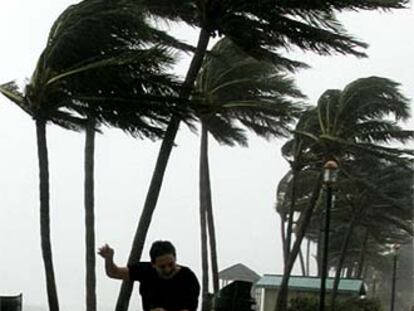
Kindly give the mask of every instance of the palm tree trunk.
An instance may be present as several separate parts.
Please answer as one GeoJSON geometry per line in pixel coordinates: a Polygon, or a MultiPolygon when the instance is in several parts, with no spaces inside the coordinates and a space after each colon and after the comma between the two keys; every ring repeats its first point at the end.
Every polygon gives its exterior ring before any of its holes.
{"type": "Polygon", "coordinates": [[[281,232],[282,243],[284,264],[285,265],[287,261],[287,257],[286,236],[286,227],[284,218],[281,214],[280,218],[281,222],[281,228],[280,226],[281,232]]]}
{"type": "Polygon", "coordinates": [[[309,276],[310,274],[310,252],[311,240],[309,239],[307,240],[306,255],[306,275],[309,276]]]}
{"type": "MultiPolygon", "coordinates": [[[[200,165],[200,176],[204,174],[205,182],[205,199],[207,220],[208,234],[208,238],[210,245],[211,267],[212,271],[213,291],[215,295],[219,290],[218,262],[217,249],[217,243],[212,202],[211,184],[209,164],[208,153],[208,130],[203,127],[202,131],[204,131],[205,138],[201,137],[203,143],[203,139],[205,139],[206,148],[201,147],[201,151],[205,153],[205,162],[203,166],[204,172],[201,171],[201,162],[200,165]]],[[[202,190],[200,188],[200,193],[202,190]]]]}
{"type": "Polygon", "coordinates": [[[200,149],[200,163],[199,167],[200,171],[199,190],[199,196],[200,222],[201,244],[202,272],[202,298],[201,311],[208,311],[209,301],[208,303],[209,291],[209,279],[208,256],[207,233],[207,207],[209,199],[208,182],[209,184],[208,175],[208,158],[207,154],[208,146],[208,132],[203,123],[202,125],[202,129],[200,149]]]}
{"type": "Polygon", "coordinates": [[[86,245],[86,311],[96,311],[96,277],[95,238],[95,227],[94,204],[94,164],[95,142],[95,121],[91,118],[88,123],[86,130],[85,149],[85,168],[84,195],[85,217],[85,231],[86,235],[85,239],[86,245]]]}
{"type": "Polygon", "coordinates": [[[209,232],[210,252],[212,273],[212,277],[213,287],[214,294],[218,292],[219,290],[219,273],[218,264],[217,243],[215,229],[214,217],[212,208],[208,208],[207,213],[207,220],[209,232]]]}
{"type": "Polygon", "coordinates": [[[41,243],[42,254],[43,258],[45,271],[48,301],[50,311],[59,311],[58,297],[55,278],[52,253],[50,231],[50,212],[49,181],[49,169],[48,156],[46,132],[46,121],[42,119],[36,119],[36,126],[37,142],[38,152],[39,174],[40,183],[39,187],[40,193],[40,221],[41,243]]]}
{"type": "MultiPolygon", "coordinates": [[[[297,172],[296,169],[292,169],[292,183],[291,196],[289,212],[287,229],[286,238],[286,258],[288,258],[290,252],[292,239],[293,231],[294,213],[295,209],[296,195],[297,172]]],[[[286,261],[285,264],[286,266],[286,261]]]]}
{"type": "MultiPolygon", "coordinates": [[[[179,117],[173,116],[169,124],[159,152],[155,168],[136,232],[134,238],[128,261],[129,264],[140,260],[147,234],[158,199],[162,184],[163,179],[168,161],[170,156],[176,135],[179,127],[180,121],[179,117]]],[[[197,48],[186,76],[182,93],[179,96],[184,99],[189,98],[195,80],[201,67],[207,48],[210,37],[209,31],[202,29],[200,33],[197,48]]],[[[116,305],[116,311],[127,311],[133,287],[133,283],[129,281],[123,281],[116,305]]]]}
{"type": "Polygon", "coordinates": [[[361,248],[360,257],[358,263],[358,268],[356,276],[359,280],[361,278],[365,264],[365,261],[367,248],[369,236],[369,232],[367,228],[366,230],[363,242],[361,248]]]}
{"type": "Polygon", "coordinates": [[[331,311],[335,311],[335,306],[337,294],[338,289],[341,276],[341,271],[342,271],[345,260],[346,254],[348,249],[349,243],[351,239],[355,225],[360,215],[360,213],[354,213],[354,217],[352,219],[350,224],[349,225],[347,232],[342,245],[341,251],[336,269],[333,285],[333,288],[331,296],[331,311]]]}
{"type": "Polygon", "coordinates": [[[284,272],[281,283],[280,290],[279,290],[275,307],[275,311],[286,311],[287,307],[288,289],[288,285],[290,274],[292,270],[298,254],[300,250],[301,243],[305,235],[308,226],[310,222],[311,218],[319,197],[322,184],[322,173],[320,173],[315,185],[309,204],[304,212],[303,212],[299,221],[299,227],[296,238],[295,242],[291,250],[287,263],[284,268],[284,272]]]}
{"type": "Polygon", "coordinates": [[[306,270],[304,258],[302,249],[300,249],[299,254],[300,264],[302,272],[302,275],[305,276],[306,276],[306,270]]]}
{"type": "Polygon", "coordinates": [[[346,276],[346,278],[352,278],[353,269],[354,268],[350,265],[348,268],[346,276]]]}

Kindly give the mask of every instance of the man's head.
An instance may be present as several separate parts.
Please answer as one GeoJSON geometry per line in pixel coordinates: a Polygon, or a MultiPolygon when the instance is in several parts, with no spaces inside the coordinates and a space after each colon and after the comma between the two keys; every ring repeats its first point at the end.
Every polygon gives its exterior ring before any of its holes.
{"type": "Polygon", "coordinates": [[[174,247],[171,242],[167,241],[157,241],[152,244],[150,251],[150,256],[153,267],[155,268],[160,276],[161,277],[166,279],[170,278],[174,275],[177,270],[176,259],[176,251],[174,247]]]}

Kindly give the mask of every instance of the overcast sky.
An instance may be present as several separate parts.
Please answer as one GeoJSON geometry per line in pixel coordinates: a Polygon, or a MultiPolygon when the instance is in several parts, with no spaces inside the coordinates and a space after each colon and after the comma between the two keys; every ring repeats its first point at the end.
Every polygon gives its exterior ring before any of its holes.
{"type": "MultiPolygon", "coordinates": [[[[266,142],[251,135],[249,148],[228,148],[212,143],[210,153],[213,199],[216,217],[220,269],[241,262],[261,274],[282,272],[282,259],[279,221],[274,209],[276,184],[288,169],[279,152],[282,142],[266,142]]],[[[38,203],[38,182],[34,122],[4,97],[0,97],[0,289],[0,294],[12,294],[23,292],[25,305],[46,306],[45,282],[40,249],[38,203]]],[[[313,68],[296,75],[298,85],[313,103],[323,91],[329,88],[342,88],[354,79],[375,75],[387,77],[402,83],[402,89],[407,96],[414,98],[414,43],[411,36],[414,25],[413,9],[391,13],[348,13],[340,17],[349,31],[370,44],[368,60],[340,56],[328,57],[292,52],[290,56],[309,63],[313,68]]],[[[115,259],[118,264],[125,264],[159,148],[159,142],[138,141],[117,130],[106,130],[97,139],[96,162],[96,232],[98,245],[108,242],[116,249],[115,259]]],[[[51,211],[54,260],[61,310],[81,310],[84,305],[84,239],[83,216],[83,134],[67,132],[51,125],[48,129],[51,179],[51,211]]],[[[159,201],[148,238],[148,242],[158,239],[170,239],[176,244],[180,263],[190,266],[200,276],[200,259],[198,209],[198,156],[199,138],[183,126],[177,138],[178,147],[173,150],[159,201]]],[[[44,47],[48,32],[55,18],[69,5],[78,2],[67,0],[0,0],[0,84],[17,78],[21,82],[31,75],[38,57],[44,47]]],[[[118,294],[119,283],[104,277],[103,262],[97,257],[98,295],[99,310],[111,309],[118,294]]],[[[194,44],[196,33],[179,27],[174,33],[194,44]]],[[[183,59],[176,71],[184,74],[189,60],[183,59]]],[[[136,290],[134,297],[134,307],[138,308],[138,294],[136,290]]],[[[145,249],[144,259],[148,259],[148,244],[145,249]]],[[[414,122],[410,121],[406,127],[413,128],[414,122]]]]}

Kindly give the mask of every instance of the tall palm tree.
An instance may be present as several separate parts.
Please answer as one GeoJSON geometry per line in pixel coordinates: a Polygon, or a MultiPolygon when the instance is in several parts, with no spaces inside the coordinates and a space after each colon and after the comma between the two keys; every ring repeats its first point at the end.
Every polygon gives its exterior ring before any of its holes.
{"type": "Polygon", "coordinates": [[[139,6],[129,1],[110,3],[100,0],[89,0],[70,7],[61,14],[51,29],[47,45],[39,59],[31,80],[22,94],[14,82],[0,86],[0,91],[35,119],[37,129],[40,184],[41,235],[50,310],[57,311],[59,307],[53,265],[50,238],[48,157],[46,135],[46,123],[51,122],[66,128],[78,130],[86,127],[85,166],[85,208],[87,259],[87,310],[96,310],[95,277],[95,260],[93,198],[93,159],[95,124],[105,124],[119,127],[135,136],[148,137],[154,139],[162,136],[173,110],[176,116],[184,115],[184,111],[178,103],[176,92],[179,84],[175,82],[175,78],[165,73],[166,68],[174,61],[165,45],[182,49],[192,48],[149,26],[139,15],[141,11],[139,6]]]}
{"type": "Polygon", "coordinates": [[[230,40],[226,38],[217,42],[213,48],[210,55],[206,57],[195,84],[195,94],[192,99],[199,108],[198,114],[201,124],[200,159],[200,208],[203,281],[203,299],[202,310],[207,310],[208,284],[208,252],[206,232],[208,227],[210,245],[213,281],[213,286],[215,293],[218,289],[218,269],[214,220],[213,214],[211,186],[208,157],[208,138],[209,132],[220,143],[232,146],[236,144],[247,145],[247,139],[243,128],[249,129],[258,135],[266,138],[287,136],[291,125],[298,114],[300,106],[296,99],[304,97],[294,84],[293,80],[289,78],[270,63],[265,61],[259,61],[246,54],[230,40]]]}
{"type": "MultiPolygon", "coordinates": [[[[48,153],[46,131],[46,121],[51,121],[69,129],[79,129],[84,121],[68,113],[57,109],[55,110],[45,108],[37,106],[42,102],[36,101],[36,94],[41,95],[41,92],[37,93],[36,89],[32,85],[28,85],[24,94],[20,92],[14,81],[0,86],[0,92],[20,107],[31,116],[35,119],[39,172],[40,210],[40,222],[41,244],[46,280],[49,308],[52,311],[58,311],[59,307],[57,291],[53,264],[50,234],[49,176],[48,153]]],[[[47,96],[52,97],[57,96],[51,92],[47,96]]]]}
{"type": "MultiPolygon", "coordinates": [[[[336,53],[366,56],[361,50],[366,45],[347,34],[335,16],[335,12],[346,10],[368,10],[402,8],[406,6],[406,0],[374,1],[369,0],[355,1],[332,0],[327,2],[313,1],[306,2],[285,0],[276,2],[268,0],[257,2],[234,0],[229,1],[205,0],[166,1],[162,0],[141,0],[145,14],[153,18],[198,27],[200,31],[197,46],[184,81],[185,86],[180,94],[182,99],[188,99],[201,66],[211,36],[225,36],[232,40],[238,47],[249,55],[257,59],[267,60],[282,68],[293,70],[304,64],[284,57],[274,50],[278,48],[284,48],[288,49],[295,46],[307,51],[312,51],[325,55],[336,53]]],[[[146,236],[159,195],[165,171],[179,126],[180,120],[173,117],[170,122],[160,149],[152,178],[138,225],[129,257],[129,261],[135,261],[140,259],[146,236]]],[[[116,311],[126,311],[132,290],[132,282],[124,282],[117,303],[116,311]]]]}
{"type": "MultiPolygon", "coordinates": [[[[108,123],[108,119],[117,122],[108,124],[125,129],[134,136],[156,139],[162,136],[172,111],[179,117],[181,113],[176,105],[176,86],[171,84],[171,78],[164,74],[165,68],[171,64],[173,60],[168,51],[172,48],[180,50],[191,50],[192,47],[172,38],[164,32],[156,29],[148,23],[142,15],[139,4],[128,1],[107,3],[107,1],[94,0],[81,2],[77,5],[69,7],[55,23],[57,30],[55,35],[66,39],[55,49],[59,51],[71,51],[76,49],[78,59],[99,59],[101,55],[113,55],[115,51],[130,50],[132,57],[136,57],[141,53],[148,53],[135,66],[133,76],[130,77],[118,68],[105,68],[99,71],[95,70],[83,75],[95,80],[99,76],[97,85],[80,85],[81,100],[88,102],[87,109],[88,125],[86,129],[85,152],[85,212],[87,263],[87,302],[88,310],[96,310],[95,277],[94,205],[93,170],[95,124],[108,123]],[[121,89],[116,89],[112,81],[113,77],[117,77],[130,88],[129,93],[121,89]],[[87,29],[98,29],[92,40],[84,35],[87,29]],[[100,113],[106,113],[100,118],[96,118],[95,111],[99,105],[100,113]],[[96,94],[105,95],[104,107],[100,103],[101,97],[96,98],[96,94]],[[116,105],[115,110],[107,109],[111,105],[116,105]],[[143,49],[144,45],[152,48],[143,49]]],[[[76,58],[71,60],[76,64],[76,58]]],[[[130,69],[128,74],[133,73],[130,69]]]]}
{"type": "MultiPolygon", "coordinates": [[[[324,162],[332,159],[338,162],[341,168],[343,160],[351,157],[359,157],[364,154],[399,163],[407,163],[408,159],[413,156],[413,151],[394,147],[388,147],[384,145],[393,141],[403,143],[414,138],[414,132],[402,129],[396,122],[409,118],[409,101],[400,93],[398,83],[385,78],[377,77],[358,79],[348,85],[342,90],[328,90],[320,97],[317,107],[306,112],[299,123],[295,133],[307,142],[303,146],[302,151],[308,153],[308,158],[313,159],[314,163],[321,173],[324,162]],[[395,122],[389,119],[395,117],[395,122]]],[[[277,310],[285,310],[287,301],[287,286],[290,273],[300,249],[301,243],[313,213],[319,194],[321,183],[317,183],[313,194],[314,198],[301,215],[295,241],[284,270],[284,275],[276,306],[277,310]]],[[[294,139],[286,145],[285,150],[286,154],[293,154],[294,139]]]]}

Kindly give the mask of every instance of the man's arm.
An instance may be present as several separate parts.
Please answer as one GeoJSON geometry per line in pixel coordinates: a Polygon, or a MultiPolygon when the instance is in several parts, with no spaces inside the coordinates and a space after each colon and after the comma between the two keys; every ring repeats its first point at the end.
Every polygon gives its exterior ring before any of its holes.
{"type": "Polygon", "coordinates": [[[129,280],[129,271],[128,267],[119,267],[115,264],[113,260],[114,254],[114,250],[107,244],[103,245],[100,249],[99,247],[98,254],[105,259],[105,270],[108,277],[115,279],[125,280],[129,280]]]}

